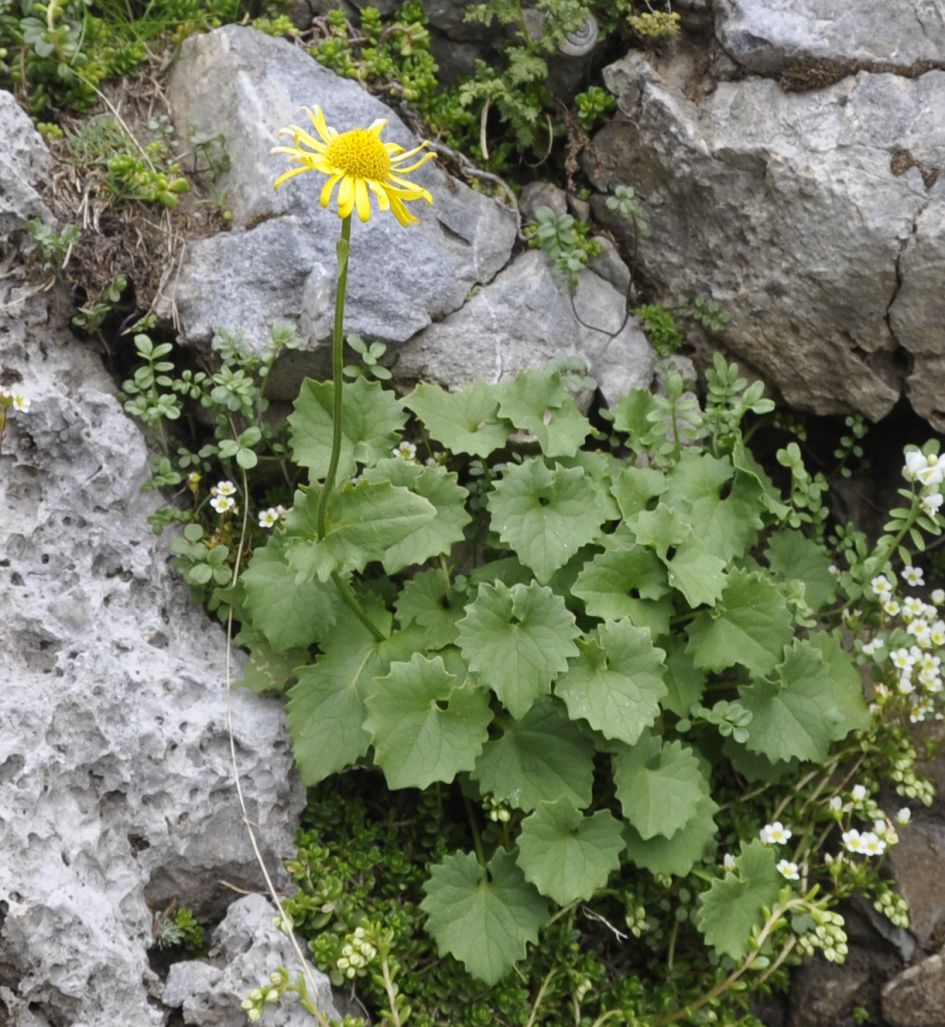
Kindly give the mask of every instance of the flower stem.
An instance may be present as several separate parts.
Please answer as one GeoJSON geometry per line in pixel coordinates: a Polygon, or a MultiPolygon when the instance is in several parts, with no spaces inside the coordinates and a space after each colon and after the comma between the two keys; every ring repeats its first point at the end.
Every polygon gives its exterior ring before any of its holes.
{"type": "Polygon", "coordinates": [[[331,576],[332,580],[337,588],[346,604],[358,618],[371,634],[377,643],[382,641],[386,638],[381,631],[371,620],[348,583],[335,571],[331,576]]]}
{"type": "Polygon", "coordinates": [[[339,464],[342,439],[343,413],[343,327],[351,228],[351,216],[342,219],[342,232],[337,244],[338,273],[335,300],[334,325],[332,341],[333,419],[331,456],[317,510],[317,530],[319,539],[323,539],[327,529],[327,512],[339,464]]]}
{"type": "MultiPolygon", "coordinates": [[[[343,435],[343,332],[351,226],[351,216],[342,219],[342,231],[336,247],[338,268],[332,341],[332,373],[333,397],[332,446],[329,465],[319,498],[316,523],[317,538],[320,542],[327,534],[327,514],[340,460],[340,453],[343,435]]],[[[376,642],[384,641],[385,636],[371,620],[350,585],[336,572],[330,576],[346,604],[370,632],[376,642]]]]}

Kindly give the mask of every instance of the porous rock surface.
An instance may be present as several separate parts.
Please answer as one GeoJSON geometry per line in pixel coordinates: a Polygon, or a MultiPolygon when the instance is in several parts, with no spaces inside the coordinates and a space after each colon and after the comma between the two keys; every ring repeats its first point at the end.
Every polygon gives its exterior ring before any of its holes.
{"type": "MultiPolygon", "coordinates": [[[[35,188],[49,169],[49,155],[26,115],[4,94],[0,94],[0,221],[7,229],[0,241],[0,383],[32,398],[29,414],[13,412],[0,453],[0,570],[4,599],[0,641],[0,1021],[20,1027],[145,1027],[166,1023],[159,982],[148,966],[155,914],[175,902],[192,907],[200,921],[218,919],[235,896],[229,886],[259,888],[261,878],[239,813],[229,758],[224,633],[200,609],[167,563],[167,540],[155,538],[146,519],[161,501],[138,488],[149,475],[149,455],[138,427],[122,411],[101,361],[67,331],[68,304],[23,262],[29,243],[23,219],[48,216],[35,188]]],[[[229,699],[244,794],[272,872],[292,849],[292,831],[302,804],[279,704],[237,690],[229,699]]]]}
{"type": "MultiPolygon", "coordinates": [[[[297,967],[298,960],[289,939],[274,923],[278,918],[275,906],[263,895],[253,894],[234,902],[213,933],[208,959],[181,961],[171,966],[162,998],[166,1006],[181,1009],[185,1023],[205,1027],[244,1027],[247,1018],[239,1006],[250,991],[269,982],[270,973],[281,968],[297,967]]],[[[264,1023],[269,1027],[313,1027],[314,1021],[293,996],[287,996],[277,1006],[267,1006],[264,1023]]],[[[323,1012],[339,1020],[341,1016],[334,1007],[327,978],[306,961],[309,996],[323,1012]]]]}
{"type": "Polygon", "coordinates": [[[621,237],[626,252],[636,252],[646,278],[665,303],[703,295],[719,300],[732,320],[724,334],[725,345],[764,374],[790,404],[822,414],[856,410],[875,420],[885,415],[903,394],[934,427],[945,428],[945,292],[939,287],[945,273],[945,175],[945,119],[945,70],[882,70],[862,57],[869,42],[877,59],[909,63],[941,48],[933,31],[919,31],[942,16],[940,5],[902,1],[846,6],[843,17],[829,4],[790,0],[772,4],[727,0],[716,5],[715,34],[729,54],[745,63],[736,79],[693,85],[681,58],[656,62],[636,51],[605,69],[605,82],[618,98],[618,116],[595,136],[585,169],[601,191],[625,182],[636,190],[653,233],[637,240],[631,224],[595,198],[595,215],[621,237]],[[845,56],[826,80],[817,77],[822,65],[814,62],[808,88],[788,92],[778,80],[745,72],[777,73],[797,63],[793,36],[845,56]],[[871,33],[869,19],[886,21],[883,36],[871,33]],[[901,48],[886,45],[904,27],[901,48]]]}

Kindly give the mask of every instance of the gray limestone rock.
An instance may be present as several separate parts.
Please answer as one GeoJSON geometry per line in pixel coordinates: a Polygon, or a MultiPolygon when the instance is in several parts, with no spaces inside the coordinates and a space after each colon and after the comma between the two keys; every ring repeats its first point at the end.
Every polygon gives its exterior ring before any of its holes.
{"type": "Polygon", "coordinates": [[[543,254],[531,250],[518,257],[495,281],[474,295],[460,311],[420,333],[397,351],[394,372],[399,379],[435,381],[446,386],[459,386],[481,378],[494,383],[509,378],[525,368],[545,365],[562,357],[587,366],[609,401],[632,388],[648,386],[653,376],[653,356],[648,343],[634,320],[625,317],[625,299],[610,283],[590,272],[582,273],[573,306],[563,286],[554,279],[543,254]]]}
{"type": "MultiPolygon", "coordinates": [[[[298,323],[312,346],[330,337],[339,218],[319,205],[323,175],[302,175],[274,191],[273,180],[289,166],[284,156],[270,154],[277,130],[290,124],[309,125],[301,106],[321,105],[330,124],[342,131],[385,117],[391,122],[383,137],[410,147],[417,141],[396,115],[352,81],[337,77],[292,44],[235,25],[186,40],[167,92],[175,122],[183,135],[192,127],[225,134],[231,166],[222,183],[234,214],[233,230],[189,245],[172,299],[184,338],[192,342],[207,340],[219,329],[242,332],[250,346],[263,341],[274,321],[298,323]]],[[[435,198],[433,206],[412,205],[421,223],[404,229],[389,214],[353,224],[346,330],[398,344],[459,308],[473,287],[491,280],[509,259],[515,235],[514,217],[498,203],[453,180],[432,161],[414,176],[435,198]]]]}
{"type": "MultiPolygon", "coordinates": [[[[288,937],[273,924],[278,912],[268,899],[257,893],[235,901],[213,933],[209,961],[191,960],[171,965],[162,997],[165,1006],[181,1009],[185,1024],[203,1027],[243,1027],[247,1018],[239,1006],[251,990],[268,983],[270,974],[281,968],[288,970],[293,980],[299,971],[298,960],[288,937]]],[[[264,1021],[267,1027],[313,1027],[313,1019],[292,996],[287,996],[281,1004],[267,1007],[264,1021]]],[[[332,1018],[341,1019],[333,1004],[328,978],[306,961],[305,972],[310,997],[321,1011],[332,1018]]]]}
{"type": "Polygon", "coordinates": [[[927,950],[940,946],[945,940],[945,882],[939,873],[929,873],[929,868],[939,866],[945,858],[945,827],[940,821],[920,814],[902,834],[900,842],[889,851],[889,865],[898,888],[910,907],[910,930],[920,947],[927,950]]]}
{"type": "Polygon", "coordinates": [[[744,69],[757,74],[775,74],[799,62],[869,62],[894,64],[906,70],[925,60],[945,64],[945,2],[941,0],[859,0],[854,4],[841,0],[715,0],[716,35],[726,53],[744,69]]]}
{"type": "MultiPolygon", "coordinates": [[[[23,236],[21,199],[44,175],[48,154],[22,114],[18,160],[0,160],[0,220],[19,227],[7,236],[0,290],[0,383],[31,398],[29,413],[12,412],[0,453],[0,579],[6,599],[0,630],[0,859],[0,983],[16,1027],[48,1022],[53,1027],[147,1026],[164,1024],[164,1014],[154,999],[158,984],[148,962],[155,914],[173,900],[193,908],[201,920],[219,917],[231,896],[221,882],[258,888],[260,875],[240,817],[230,764],[227,721],[231,709],[242,787],[271,871],[293,850],[293,828],[304,798],[294,777],[280,704],[244,692],[224,693],[224,633],[195,603],[167,562],[167,540],[155,537],[146,519],[160,501],[139,488],[149,475],[149,457],[139,428],[123,413],[101,361],[68,332],[68,302],[30,279],[14,247],[23,236]]],[[[10,111],[10,99],[0,94],[0,109],[10,111]]]]}
{"type": "Polygon", "coordinates": [[[722,83],[700,102],[694,102],[655,71],[644,56],[632,54],[605,70],[607,86],[617,95],[620,115],[597,135],[585,167],[598,189],[609,190],[622,183],[634,186],[652,230],[652,237],[636,239],[632,225],[595,198],[595,214],[619,235],[626,250],[636,249],[641,269],[666,302],[703,295],[721,302],[731,319],[723,340],[736,356],[753,364],[792,404],[821,414],[855,410],[877,420],[891,409],[903,390],[900,347],[916,355],[910,390],[918,410],[942,427],[939,368],[945,349],[945,295],[924,285],[945,272],[945,244],[934,229],[941,217],[943,192],[931,172],[945,164],[945,122],[930,113],[945,108],[945,73],[934,71],[914,80],[895,75],[862,73],[815,92],[785,94],[774,82],[756,78],[722,83]]]}
{"type": "Polygon", "coordinates": [[[885,1020],[893,1027],[945,1027],[945,955],[938,953],[905,970],[886,985],[882,994],[882,1013],[885,1020]]]}
{"type": "Polygon", "coordinates": [[[38,217],[47,222],[53,219],[34,185],[50,172],[52,163],[50,155],[27,114],[18,105],[11,93],[0,91],[0,140],[4,141],[0,153],[0,182],[4,186],[0,197],[0,256],[4,255],[5,241],[11,241],[15,232],[22,233],[28,219],[38,217]],[[28,176],[23,173],[25,166],[33,170],[28,176]]]}

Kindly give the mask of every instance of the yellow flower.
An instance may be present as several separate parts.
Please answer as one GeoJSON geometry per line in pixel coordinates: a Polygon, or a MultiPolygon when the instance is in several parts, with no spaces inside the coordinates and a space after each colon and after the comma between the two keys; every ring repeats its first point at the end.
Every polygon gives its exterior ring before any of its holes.
{"type": "Polygon", "coordinates": [[[320,139],[296,125],[280,130],[278,134],[291,136],[293,145],[275,147],[271,153],[284,153],[297,165],[278,177],[274,184],[276,188],[292,177],[310,171],[318,171],[328,176],[321,193],[321,206],[328,209],[336,186],[338,190],[338,216],[348,219],[355,208],[361,221],[368,222],[372,212],[370,193],[374,194],[381,212],[390,210],[401,225],[406,226],[419,220],[406,209],[405,202],[420,199],[432,204],[432,198],[428,191],[400,176],[414,171],[435,155],[429,152],[408,166],[403,165],[427,146],[425,142],[408,151],[395,143],[381,141],[380,134],[388,122],[381,118],[366,129],[354,129],[341,134],[328,125],[320,106],[313,109],[304,108],[320,139]]]}

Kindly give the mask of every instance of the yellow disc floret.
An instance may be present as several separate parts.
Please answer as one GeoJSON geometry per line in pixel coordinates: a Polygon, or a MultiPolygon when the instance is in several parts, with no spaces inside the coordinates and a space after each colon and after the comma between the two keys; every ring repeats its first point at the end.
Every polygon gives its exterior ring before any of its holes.
{"type": "Polygon", "coordinates": [[[378,181],[385,179],[391,168],[391,160],[383,143],[368,130],[356,129],[341,134],[326,147],[325,154],[326,162],[344,171],[351,176],[378,181]]]}
{"type": "Polygon", "coordinates": [[[337,186],[339,217],[348,218],[355,209],[363,222],[370,220],[372,194],[381,211],[391,211],[402,226],[416,223],[417,219],[407,210],[405,202],[419,199],[432,203],[432,198],[427,190],[402,177],[417,169],[435,155],[429,152],[405,167],[406,163],[427,147],[425,142],[407,151],[396,143],[383,142],[379,135],[388,122],[380,118],[366,129],[355,129],[342,133],[327,125],[323,112],[318,106],[307,112],[318,137],[296,125],[280,130],[279,134],[292,136],[292,145],[275,147],[272,152],[286,154],[295,165],[275,180],[276,187],[295,175],[317,170],[328,177],[322,189],[320,200],[322,206],[328,209],[337,186]]]}

